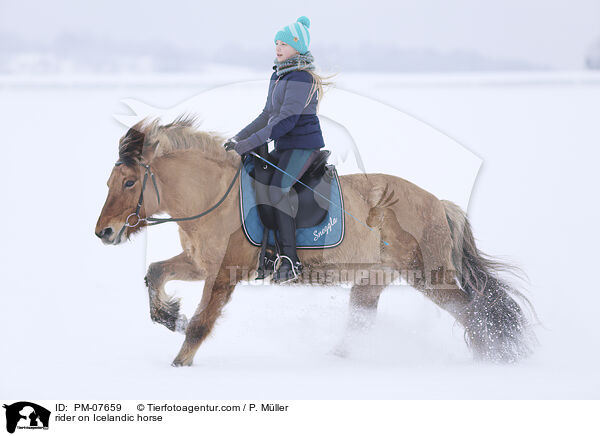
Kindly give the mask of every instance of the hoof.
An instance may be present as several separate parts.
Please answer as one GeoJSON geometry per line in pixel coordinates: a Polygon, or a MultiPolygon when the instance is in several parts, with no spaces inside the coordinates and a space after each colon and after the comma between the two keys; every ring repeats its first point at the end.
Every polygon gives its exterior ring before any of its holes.
{"type": "Polygon", "coordinates": [[[164,325],[168,329],[175,332],[181,332],[185,333],[188,321],[185,315],[180,313],[180,304],[178,299],[172,299],[167,302],[151,302],[150,313],[151,320],[156,323],[164,325]]]}
{"type": "Polygon", "coordinates": [[[350,355],[349,350],[347,344],[343,343],[336,346],[332,351],[331,349],[331,354],[337,357],[342,358],[346,358],[350,355]]]}
{"type": "Polygon", "coordinates": [[[183,361],[177,358],[172,362],[171,366],[173,367],[177,367],[192,366],[192,360],[188,361],[183,361]]]}
{"type": "Polygon", "coordinates": [[[175,324],[175,331],[180,333],[185,334],[188,325],[188,321],[187,317],[183,314],[180,314],[175,324]]]}

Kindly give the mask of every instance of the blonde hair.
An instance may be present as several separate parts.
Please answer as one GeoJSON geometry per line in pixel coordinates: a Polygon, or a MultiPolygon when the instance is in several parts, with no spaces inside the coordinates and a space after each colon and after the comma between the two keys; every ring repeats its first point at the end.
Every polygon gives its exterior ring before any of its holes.
{"type": "Polygon", "coordinates": [[[310,73],[313,79],[311,88],[306,102],[305,107],[309,104],[315,92],[317,92],[317,104],[316,113],[318,113],[319,108],[322,98],[324,94],[324,87],[335,87],[335,82],[330,80],[339,74],[336,73],[326,76],[321,75],[314,70],[305,70],[310,73]]]}

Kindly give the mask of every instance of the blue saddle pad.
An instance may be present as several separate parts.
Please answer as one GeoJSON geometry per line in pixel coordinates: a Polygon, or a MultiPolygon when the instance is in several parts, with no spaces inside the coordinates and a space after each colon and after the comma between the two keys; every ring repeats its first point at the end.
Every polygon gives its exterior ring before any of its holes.
{"type": "MultiPolygon", "coordinates": [[[[343,198],[337,172],[333,167],[334,176],[331,183],[330,202],[328,212],[323,221],[313,227],[301,228],[296,229],[296,242],[297,248],[306,249],[318,249],[331,248],[340,244],[343,240],[345,227],[343,207],[343,198]]],[[[263,235],[264,227],[260,218],[252,179],[249,173],[254,167],[253,159],[248,159],[241,172],[240,189],[240,213],[244,232],[249,242],[260,247],[263,235]]],[[[274,246],[275,244],[273,232],[270,231],[268,243],[274,246]]]]}

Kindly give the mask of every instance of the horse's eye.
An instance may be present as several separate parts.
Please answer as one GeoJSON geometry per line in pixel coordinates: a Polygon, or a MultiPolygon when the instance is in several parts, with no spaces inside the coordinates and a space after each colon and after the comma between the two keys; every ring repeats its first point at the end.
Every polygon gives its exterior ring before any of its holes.
{"type": "Polygon", "coordinates": [[[130,187],[134,185],[135,181],[133,180],[128,180],[127,182],[126,180],[125,187],[130,187]]]}

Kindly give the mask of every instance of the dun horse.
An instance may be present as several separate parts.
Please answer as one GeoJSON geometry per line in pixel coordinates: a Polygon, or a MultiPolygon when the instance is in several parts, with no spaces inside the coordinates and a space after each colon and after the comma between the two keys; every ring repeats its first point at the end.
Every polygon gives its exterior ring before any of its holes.
{"type": "MultiPolygon", "coordinates": [[[[299,257],[305,266],[299,283],[321,286],[350,283],[351,328],[362,328],[361,323],[374,316],[381,292],[391,283],[401,278],[452,315],[464,328],[466,341],[477,359],[512,362],[530,353],[535,338],[523,307],[516,300],[529,304],[526,298],[497,274],[512,268],[485,255],[476,247],[470,224],[464,212],[452,202],[442,200],[402,178],[384,174],[352,174],[340,176],[344,207],[356,220],[347,218],[344,241],[336,247],[322,250],[299,250],[299,257]]],[[[146,219],[156,214],[167,214],[172,217],[189,217],[211,208],[202,218],[178,222],[182,252],[173,258],[150,264],[145,279],[149,294],[151,319],[185,335],[184,343],[173,362],[174,366],[191,365],[198,348],[209,334],[238,282],[244,278],[243,271],[255,270],[260,250],[246,240],[241,224],[237,172],[240,166],[240,156],[221,147],[226,138],[216,133],[196,130],[194,117],[180,117],[170,124],[161,125],[158,119],[139,121],[119,141],[119,159],[113,168],[107,183],[109,191],[94,232],[106,244],[120,244],[147,225],[146,219]],[[171,280],[204,281],[202,298],[192,318],[188,320],[179,310],[179,302],[165,293],[165,284],[171,280]]]]}

